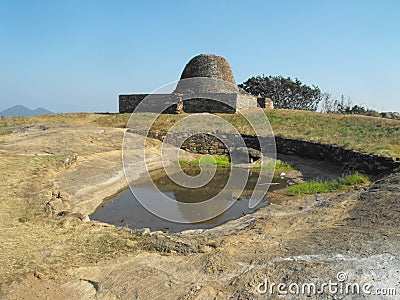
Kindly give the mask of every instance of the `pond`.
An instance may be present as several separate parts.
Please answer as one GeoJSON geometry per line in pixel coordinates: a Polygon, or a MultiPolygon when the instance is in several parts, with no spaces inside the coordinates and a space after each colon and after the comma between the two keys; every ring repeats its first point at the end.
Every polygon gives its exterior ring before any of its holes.
{"type": "MultiPolygon", "coordinates": [[[[251,169],[246,185],[238,200],[234,202],[229,208],[219,215],[204,222],[191,222],[198,212],[189,209],[180,203],[200,202],[211,198],[219,193],[227,183],[231,168],[218,168],[212,180],[203,187],[194,189],[181,187],[176,184],[163,172],[155,172],[151,174],[151,178],[159,190],[169,197],[177,201],[178,211],[184,219],[189,220],[189,223],[177,223],[164,220],[147,211],[134,196],[129,188],[124,191],[111,200],[106,202],[95,211],[90,217],[91,219],[123,227],[128,227],[133,229],[148,228],[153,231],[159,231],[178,232],[193,229],[204,229],[216,227],[230,220],[237,219],[244,215],[252,213],[258,209],[269,204],[268,194],[257,206],[251,209],[249,207],[249,200],[259,176],[259,170],[251,169]]],[[[291,183],[299,179],[307,181],[313,179],[334,180],[341,176],[343,172],[340,166],[324,161],[290,155],[283,155],[279,154],[278,159],[292,165],[297,175],[290,178],[274,178],[268,192],[287,187],[291,183]]],[[[149,199],[157,198],[158,192],[152,183],[138,183],[131,187],[135,193],[139,191],[149,199]]],[[[215,208],[219,210],[227,207],[228,200],[219,202],[215,208]]],[[[193,176],[198,174],[199,170],[185,169],[186,174],[193,176]]]]}
{"type": "MultiPolygon", "coordinates": [[[[203,229],[215,227],[229,221],[253,212],[269,203],[266,196],[255,208],[249,209],[249,200],[259,176],[259,171],[255,170],[250,170],[248,179],[245,188],[238,200],[234,202],[229,208],[219,215],[209,220],[197,223],[176,223],[165,220],[154,215],[144,208],[141,204],[134,196],[132,192],[129,188],[124,191],[111,200],[105,203],[92,214],[91,219],[115,225],[116,226],[128,227],[133,229],[148,228],[152,231],[157,231],[178,232],[191,229],[203,229]]],[[[184,207],[179,203],[186,203],[201,202],[211,198],[218,194],[224,187],[227,183],[230,173],[230,168],[218,168],[212,180],[201,188],[184,188],[174,183],[164,172],[157,172],[151,174],[153,181],[159,190],[169,197],[175,200],[179,208],[179,213],[186,219],[190,221],[194,219],[194,214],[199,213],[184,207]]],[[[131,187],[135,193],[135,189],[150,199],[159,193],[151,183],[138,183],[131,187]]],[[[269,191],[287,187],[289,179],[274,178],[269,191]]],[[[185,173],[192,176],[197,175],[197,170],[185,170],[185,173]]]]}

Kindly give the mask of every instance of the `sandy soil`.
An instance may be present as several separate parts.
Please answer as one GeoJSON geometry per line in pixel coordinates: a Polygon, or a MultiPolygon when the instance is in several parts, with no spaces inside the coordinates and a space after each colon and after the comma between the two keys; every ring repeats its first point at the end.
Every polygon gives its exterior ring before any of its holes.
{"type": "MultiPolygon", "coordinates": [[[[399,229],[400,201],[400,170],[364,188],[341,194],[284,199],[243,218],[213,229],[174,234],[155,233],[142,235],[128,230],[87,221],[86,215],[105,197],[126,186],[121,171],[121,143],[123,131],[118,129],[68,126],[35,126],[24,131],[2,137],[4,143],[0,144],[1,161],[0,212],[0,297],[10,299],[276,299],[278,294],[260,294],[257,288],[262,282],[309,283],[336,281],[338,272],[345,272],[348,282],[373,283],[372,291],[379,288],[397,288],[397,296],[353,295],[345,299],[400,299],[400,233],[399,229]]],[[[312,296],[306,299],[342,299],[343,295],[324,294],[312,296]]],[[[287,299],[305,299],[305,295],[287,296],[287,299]]],[[[153,151],[159,146],[154,140],[153,151]]],[[[158,159],[154,156],[154,169],[158,159]]]]}

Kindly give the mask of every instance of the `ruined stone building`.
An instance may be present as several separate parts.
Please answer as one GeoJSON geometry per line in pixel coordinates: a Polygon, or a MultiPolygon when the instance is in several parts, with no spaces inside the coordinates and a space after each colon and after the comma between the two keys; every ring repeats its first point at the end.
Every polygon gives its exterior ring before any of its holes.
{"type": "Polygon", "coordinates": [[[272,107],[272,103],[269,98],[259,97],[255,97],[238,88],[235,82],[231,68],[225,58],[210,54],[201,54],[193,58],[188,62],[183,71],[175,90],[170,94],[141,94],[119,95],[119,113],[131,113],[146,97],[146,107],[140,107],[140,111],[159,112],[159,108],[161,104],[167,108],[162,113],[200,113],[204,112],[215,113],[235,113],[239,110],[260,107],[272,107]]]}

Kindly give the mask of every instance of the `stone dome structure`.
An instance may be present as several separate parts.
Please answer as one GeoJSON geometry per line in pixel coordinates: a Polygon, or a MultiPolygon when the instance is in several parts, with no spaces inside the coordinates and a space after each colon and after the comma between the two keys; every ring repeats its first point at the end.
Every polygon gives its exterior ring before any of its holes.
{"type": "Polygon", "coordinates": [[[160,113],[160,107],[163,109],[161,113],[235,113],[245,109],[272,107],[272,102],[267,105],[267,101],[265,97],[255,97],[239,89],[236,84],[234,78],[230,65],[225,58],[212,54],[201,54],[192,58],[186,65],[182,73],[179,81],[174,91],[169,94],[137,94],[119,95],[119,113],[125,113],[140,112],[149,112],[160,113]],[[135,110],[139,105],[139,111],[135,110]],[[140,105],[144,100],[144,105],[140,105]]]}
{"type": "Polygon", "coordinates": [[[192,92],[203,93],[238,93],[239,91],[234,79],[233,73],[229,64],[225,58],[212,54],[201,54],[192,58],[186,65],[181,75],[180,80],[175,91],[178,93],[188,93],[192,92]],[[196,78],[196,81],[186,81],[183,79],[188,79],[190,78],[196,78]]]}
{"type": "Polygon", "coordinates": [[[197,77],[206,77],[218,79],[221,79],[236,85],[231,68],[229,64],[225,58],[212,54],[201,54],[192,58],[186,65],[183,71],[180,79],[183,79],[197,77]]]}

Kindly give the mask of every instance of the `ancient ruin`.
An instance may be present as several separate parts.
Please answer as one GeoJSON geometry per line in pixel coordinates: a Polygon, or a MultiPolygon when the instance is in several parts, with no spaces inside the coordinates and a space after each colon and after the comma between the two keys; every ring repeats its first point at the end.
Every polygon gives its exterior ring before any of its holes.
{"type": "Polygon", "coordinates": [[[235,82],[233,74],[229,64],[225,58],[211,54],[201,54],[191,59],[185,67],[175,90],[170,94],[141,94],[119,95],[119,113],[132,113],[142,100],[149,96],[152,100],[140,111],[158,112],[161,103],[171,103],[163,113],[200,113],[204,112],[213,113],[235,113],[239,110],[259,107],[264,108],[272,108],[272,103],[270,99],[262,97],[255,97],[238,88],[235,82]]]}

